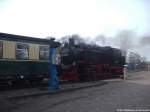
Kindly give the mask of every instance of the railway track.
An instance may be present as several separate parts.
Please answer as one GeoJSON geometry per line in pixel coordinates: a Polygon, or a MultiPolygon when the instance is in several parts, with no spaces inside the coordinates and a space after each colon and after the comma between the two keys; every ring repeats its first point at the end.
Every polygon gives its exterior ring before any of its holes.
{"type": "Polygon", "coordinates": [[[49,90],[48,87],[47,87],[44,85],[42,85],[34,87],[26,87],[22,88],[8,89],[4,91],[1,91],[0,98],[8,100],[20,100],[28,98],[31,98],[48,95],[53,95],[62,93],[67,92],[71,92],[76,90],[85,89],[83,88],[88,88],[96,86],[99,86],[107,84],[107,82],[105,81],[94,81],[92,82],[84,82],[68,84],[62,84],[60,85],[60,89],[56,90],[49,90]]]}

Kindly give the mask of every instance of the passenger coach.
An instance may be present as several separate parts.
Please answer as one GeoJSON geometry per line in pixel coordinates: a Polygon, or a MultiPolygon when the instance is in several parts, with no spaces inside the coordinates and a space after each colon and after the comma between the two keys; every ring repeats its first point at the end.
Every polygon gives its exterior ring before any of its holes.
{"type": "Polygon", "coordinates": [[[36,80],[40,80],[44,78],[44,77],[48,77],[49,69],[48,58],[49,60],[49,48],[51,45],[52,43],[54,46],[54,41],[47,39],[43,39],[30,37],[17,35],[8,34],[4,33],[0,33],[0,81],[15,81],[21,79],[29,80],[31,81],[36,80]]]}

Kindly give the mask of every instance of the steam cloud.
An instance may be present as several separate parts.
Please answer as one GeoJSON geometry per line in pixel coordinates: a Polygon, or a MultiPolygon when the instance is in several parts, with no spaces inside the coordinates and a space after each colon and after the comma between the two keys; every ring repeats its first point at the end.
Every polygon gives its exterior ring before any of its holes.
{"type": "Polygon", "coordinates": [[[150,46],[150,36],[145,36],[143,37],[142,37],[141,41],[140,39],[140,44],[143,46],[150,46]]]}
{"type": "Polygon", "coordinates": [[[119,31],[116,36],[112,37],[107,37],[106,35],[102,34],[99,35],[94,38],[86,37],[82,37],[76,34],[62,37],[60,40],[62,43],[68,42],[69,38],[73,38],[75,40],[75,44],[83,43],[92,45],[105,46],[109,46],[121,49],[121,50],[126,52],[127,55],[130,51],[138,53],[142,55],[144,55],[145,46],[149,46],[150,48],[150,36],[144,36],[138,37],[134,31],[126,30],[121,30],[123,31],[119,31]]]}

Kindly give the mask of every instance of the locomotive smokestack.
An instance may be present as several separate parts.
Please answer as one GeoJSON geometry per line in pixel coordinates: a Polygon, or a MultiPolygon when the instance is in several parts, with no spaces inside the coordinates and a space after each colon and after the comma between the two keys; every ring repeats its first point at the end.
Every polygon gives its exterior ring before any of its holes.
{"type": "Polygon", "coordinates": [[[69,38],[69,44],[70,46],[74,46],[75,45],[75,41],[74,38],[69,38]]]}

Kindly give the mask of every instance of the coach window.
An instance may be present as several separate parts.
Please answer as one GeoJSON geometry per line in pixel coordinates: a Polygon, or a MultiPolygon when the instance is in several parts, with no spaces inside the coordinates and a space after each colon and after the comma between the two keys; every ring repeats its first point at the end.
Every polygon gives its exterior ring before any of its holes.
{"type": "Polygon", "coordinates": [[[49,47],[47,46],[39,46],[39,59],[44,60],[48,60],[49,58],[49,47]]]}
{"type": "Polygon", "coordinates": [[[29,48],[28,44],[18,43],[17,42],[16,49],[16,59],[28,59],[29,57],[29,48]]]}
{"type": "Polygon", "coordinates": [[[3,58],[3,44],[0,40],[0,58],[3,58]]]}

